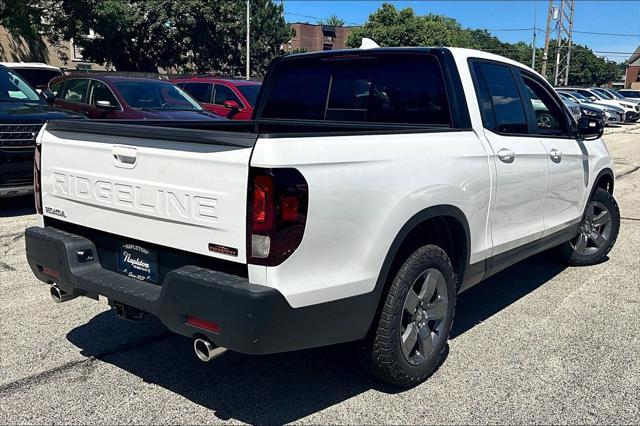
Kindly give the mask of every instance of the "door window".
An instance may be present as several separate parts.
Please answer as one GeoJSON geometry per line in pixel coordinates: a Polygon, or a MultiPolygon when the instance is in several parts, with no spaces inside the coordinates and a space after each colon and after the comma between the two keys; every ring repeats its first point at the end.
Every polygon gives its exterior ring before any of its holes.
{"type": "Polygon", "coordinates": [[[61,95],[62,92],[66,83],[66,81],[62,81],[50,87],[51,92],[55,95],[53,96],[57,96],[61,95]]]}
{"type": "Polygon", "coordinates": [[[485,128],[501,133],[514,134],[528,134],[528,127],[521,97],[513,74],[509,66],[501,65],[485,62],[474,62],[473,66],[475,77],[476,90],[485,128]]]}
{"type": "Polygon", "coordinates": [[[92,84],[90,104],[95,106],[97,101],[107,101],[113,106],[119,106],[119,103],[110,89],[103,82],[97,81],[93,81],[92,84]]]}
{"type": "Polygon", "coordinates": [[[66,101],[79,103],[84,102],[88,86],[89,80],[85,79],[75,79],[73,80],[68,80],[67,84],[61,92],[59,98],[66,101]]]}
{"type": "Polygon", "coordinates": [[[535,121],[534,132],[540,134],[565,135],[569,135],[567,118],[565,113],[564,106],[560,106],[551,94],[546,90],[544,86],[527,75],[522,75],[525,86],[530,102],[530,110],[535,115],[536,123],[535,121]]]}
{"type": "Polygon", "coordinates": [[[213,85],[209,83],[184,83],[186,84],[180,85],[186,92],[199,102],[204,103],[210,103],[213,85]]]}
{"type": "Polygon", "coordinates": [[[215,84],[215,91],[214,104],[219,105],[224,105],[224,102],[229,101],[235,101],[238,105],[242,107],[242,103],[232,90],[228,87],[220,84],[215,84]]]}

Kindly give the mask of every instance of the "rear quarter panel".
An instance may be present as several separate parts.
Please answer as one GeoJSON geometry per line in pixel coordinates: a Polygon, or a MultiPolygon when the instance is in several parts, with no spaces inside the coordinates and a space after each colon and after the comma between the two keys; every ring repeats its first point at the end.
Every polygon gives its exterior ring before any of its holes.
{"type": "Polygon", "coordinates": [[[282,265],[266,268],[266,284],[278,289],[294,307],[320,303],[373,291],[385,257],[395,237],[406,222],[417,213],[431,206],[452,205],[459,208],[467,218],[471,232],[470,261],[474,263],[484,259],[490,245],[487,232],[487,221],[490,193],[490,176],[488,160],[484,147],[472,131],[374,135],[259,139],[254,149],[251,165],[259,167],[296,167],[305,177],[309,186],[309,209],[304,237],[300,247],[282,265]]]}

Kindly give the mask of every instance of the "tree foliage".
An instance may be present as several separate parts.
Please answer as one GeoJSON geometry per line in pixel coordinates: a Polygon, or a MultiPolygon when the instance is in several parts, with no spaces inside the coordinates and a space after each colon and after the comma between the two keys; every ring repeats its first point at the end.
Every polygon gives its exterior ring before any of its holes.
{"type": "Polygon", "coordinates": [[[406,8],[399,11],[393,4],[385,3],[371,15],[363,26],[354,29],[349,35],[347,41],[347,47],[358,47],[363,37],[371,38],[381,46],[431,46],[435,45],[458,46],[470,44],[470,37],[468,32],[454,19],[444,16],[431,14],[423,16],[417,16],[412,8],[406,8]]]}
{"type": "Polygon", "coordinates": [[[46,11],[44,2],[32,0],[0,0],[0,25],[4,27],[13,35],[28,38],[32,38],[37,37],[38,33],[44,28],[42,19],[43,15],[46,11]]]}
{"type": "Polygon", "coordinates": [[[345,21],[337,16],[336,14],[332,14],[330,17],[325,20],[323,20],[319,21],[320,24],[325,25],[337,27],[341,27],[345,26],[345,21]]]}
{"type": "MultiPolygon", "coordinates": [[[[398,9],[390,3],[384,3],[378,10],[371,14],[363,26],[353,30],[347,39],[347,45],[354,48],[359,46],[363,37],[371,38],[381,46],[446,46],[478,49],[504,56],[527,65],[531,64],[532,49],[530,44],[524,42],[510,43],[503,42],[486,30],[464,28],[454,19],[443,16],[430,14],[421,16],[416,15],[412,8],[398,9]]],[[[569,81],[570,85],[597,85],[619,79],[623,71],[619,65],[596,55],[586,46],[574,45],[572,49],[569,81]]],[[[547,78],[552,81],[556,41],[551,40],[549,55],[550,61],[547,71],[547,78]]],[[[536,70],[541,70],[543,50],[539,47],[536,51],[536,70]]]]}
{"type": "MultiPolygon", "coordinates": [[[[87,61],[112,64],[120,71],[157,71],[158,67],[180,67],[199,71],[212,70],[239,75],[245,69],[246,10],[244,1],[182,0],[57,0],[57,6],[48,11],[50,26],[49,35],[52,40],[73,40],[82,50],[83,56],[87,61]]],[[[279,53],[280,45],[291,38],[291,32],[283,17],[283,7],[272,0],[251,0],[251,52],[252,74],[262,75],[271,59],[279,53]]]]}

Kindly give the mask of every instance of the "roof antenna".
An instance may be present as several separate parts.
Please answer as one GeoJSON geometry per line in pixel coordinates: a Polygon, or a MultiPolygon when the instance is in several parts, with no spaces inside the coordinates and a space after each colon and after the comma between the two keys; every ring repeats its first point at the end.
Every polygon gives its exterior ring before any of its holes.
{"type": "Polygon", "coordinates": [[[369,49],[378,48],[380,47],[376,42],[369,38],[362,38],[361,46],[358,48],[363,49],[369,49]]]}

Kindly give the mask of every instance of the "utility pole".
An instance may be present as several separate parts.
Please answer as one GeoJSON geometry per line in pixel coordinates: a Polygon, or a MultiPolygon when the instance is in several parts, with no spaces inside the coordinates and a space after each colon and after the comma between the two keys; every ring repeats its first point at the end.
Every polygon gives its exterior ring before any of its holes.
{"type": "Polygon", "coordinates": [[[537,4],[535,0],[534,1],[533,3],[534,7],[534,18],[532,46],[532,53],[531,68],[535,70],[536,52],[536,29],[537,21],[536,23],[537,17],[537,4]]]}
{"type": "Polygon", "coordinates": [[[546,79],[546,75],[548,60],[548,53],[549,49],[550,37],[552,29],[551,28],[551,24],[554,18],[554,9],[553,0],[549,0],[549,3],[547,16],[545,36],[545,43],[543,57],[543,61],[541,73],[546,79]]]}
{"type": "Polygon", "coordinates": [[[575,0],[559,0],[559,6],[554,0],[550,0],[547,20],[545,40],[545,47],[543,59],[542,74],[546,76],[550,38],[552,32],[556,30],[557,43],[556,44],[556,54],[554,72],[554,85],[567,86],[568,82],[571,55],[572,39],[575,5],[575,0]],[[551,21],[555,21],[555,28],[551,28],[551,21]]]}
{"type": "Polygon", "coordinates": [[[554,82],[555,85],[567,86],[568,84],[570,65],[574,17],[575,5],[575,0],[561,0],[560,7],[560,16],[558,22],[558,37],[556,64],[554,82]]]}
{"type": "Polygon", "coordinates": [[[250,78],[250,0],[246,0],[246,79],[249,80],[250,78]]]}

